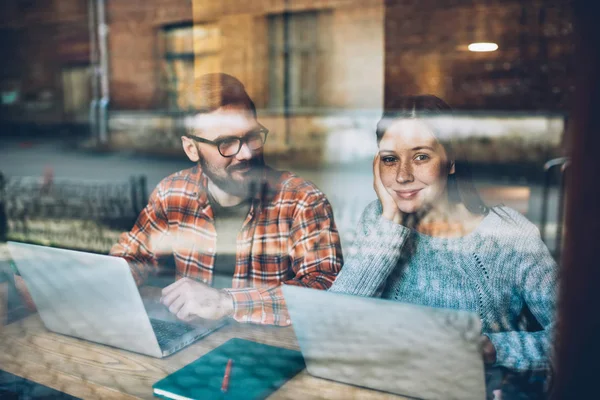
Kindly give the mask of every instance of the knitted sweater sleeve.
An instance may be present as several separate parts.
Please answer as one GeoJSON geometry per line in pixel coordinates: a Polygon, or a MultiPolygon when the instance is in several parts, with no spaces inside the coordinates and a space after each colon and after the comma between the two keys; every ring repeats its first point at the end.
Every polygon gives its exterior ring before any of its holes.
{"type": "Polygon", "coordinates": [[[381,296],[381,290],[390,274],[399,262],[402,249],[409,235],[410,230],[383,217],[379,201],[374,201],[368,205],[362,215],[357,227],[355,239],[346,256],[344,266],[329,290],[349,294],[368,297],[381,296]]]}
{"type": "Polygon", "coordinates": [[[524,233],[517,248],[517,258],[516,277],[517,291],[543,329],[535,332],[519,331],[512,331],[487,334],[496,349],[496,364],[516,370],[534,370],[547,369],[549,365],[551,346],[553,335],[557,289],[556,275],[557,267],[555,262],[542,240],[536,227],[527,221],[526,225],[522,227],[524,233]]]}

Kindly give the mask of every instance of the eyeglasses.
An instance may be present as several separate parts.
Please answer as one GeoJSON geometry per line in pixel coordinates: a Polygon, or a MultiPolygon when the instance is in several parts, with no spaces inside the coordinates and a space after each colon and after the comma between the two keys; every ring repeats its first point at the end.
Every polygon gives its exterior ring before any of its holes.
{"type": "Polygon", "coordinates": [[[241,149],[243,143],[246,143],[250,150],[257,150],[263,147],[269,131],[263,127],[257,129],[249,132],[242,137],[238,137],[232,136],[220,138],[214,141],[206,139],[190,134],[186,134],[186,136],[198,142],[210,144],[217,147],[220,154],[224,157],[232,157],[238,154],[241,149]]]}

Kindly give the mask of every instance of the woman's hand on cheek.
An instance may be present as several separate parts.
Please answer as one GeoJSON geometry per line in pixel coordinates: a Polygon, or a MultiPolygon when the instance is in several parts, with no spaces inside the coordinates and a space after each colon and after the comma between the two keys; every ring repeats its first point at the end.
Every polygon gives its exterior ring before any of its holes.
{"type": "Polygon", "coordinates": [[[393,222],[400,224],[402,220],[402,214],[393,198],[384,185],[381,179],[379,166],[380,164],[380,156],[378,153],[373,161],[373,166],[374,184],[373,182],[374,189],[382,205],[383,211],[383,217],[393,222]]]}

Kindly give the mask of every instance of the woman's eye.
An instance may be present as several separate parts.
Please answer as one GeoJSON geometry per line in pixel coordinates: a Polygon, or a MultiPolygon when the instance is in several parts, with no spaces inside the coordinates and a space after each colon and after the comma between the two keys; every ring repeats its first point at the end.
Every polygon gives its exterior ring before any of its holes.
{"type": "Polygon", "coordinates": [[[415,157],[416,162],[417,161],[424,161],[430,158],[429,157],[429,156],[425,154],[420,154],[415,157]]]}
{"type": "Polygon", "coordinates": [[[391,156],[384,156],[386,157],[382,157],[381,159],[384,164],[391,164],[395,162],[396,160],[396,158],[391,156]]]}

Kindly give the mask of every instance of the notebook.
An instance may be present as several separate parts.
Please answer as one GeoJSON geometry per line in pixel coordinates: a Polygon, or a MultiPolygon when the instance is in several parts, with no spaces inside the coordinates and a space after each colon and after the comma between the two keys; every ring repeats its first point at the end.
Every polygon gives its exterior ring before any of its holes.
{"type": "Polygon", "coordinates": [[[195,361],[154,384],[153,389],[154,395],[162,398],[182,400],[189,399],[211,399],[215,398],[230,399],[264,399],[290,379],[305,368],[304,360],[300,352],[241,339],[233,338],[195,361]],[[223,393],[221,389],[228,360],[232,358],[232,365],[227,392],[223,393]]]}

